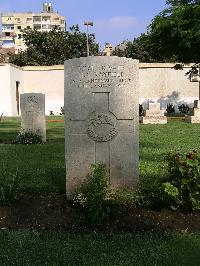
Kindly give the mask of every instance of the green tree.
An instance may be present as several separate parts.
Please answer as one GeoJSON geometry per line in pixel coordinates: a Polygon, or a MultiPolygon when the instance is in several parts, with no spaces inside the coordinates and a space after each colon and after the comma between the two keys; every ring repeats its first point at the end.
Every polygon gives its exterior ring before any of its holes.
{"type": "Polygon", "coordinates": [[[200,1],[174,1],[170,0],[166,2],[171,5],[170,6],[154,18],[151,24],[148,29],[148,33],[152,47],[153,51],[157,53],[157,58],[160,58],[161,61],[169,61],[173,62],[178,61],[185,63],[194,62],[200,62],[200,1]]]}
{"type": "Polygon", "coordinates": [[[153,56],[152,49],[150,41],[149,35],[145,34],[140,34],[142,35],[137,38],[136,38],[131,42],[132,41],[127,42],[126,46],[124,50],[120,49],[115,49],[113,55],[116,55],[120,57],[124,57],[137,59],[141,62],[155,62],[156,60],[153,56]]]}
{"type": "Polygon", "coordinates": [[[128,42],[127,47],[123,51],[118,49],[114,53],[114,55],[123,56],[138,59],[142,62],[177,62],[188,63],[192,62],[196,63],[200,62],[200,0],[167,0],[168,7],[153,19],[152,22],[147,29],[147,33],[140,36],[132,41],[128,42]]]}
{"type": "Polygon", "coordinates": [[[200,3],[200,0],[169,0],[165,1],[168,2],[166,3],[172,6],[185,5],[191,5],[189,4],[194,5],[195,5],[200,3]]]}
{"type": "MultiPolygon", "coordinates": [[[[42,32],[35,30],[25,30],[23,33],[23,39],[27,47],[26,51],[21,51],[21,52],[10,57],[10,63],[12,63],[20,66],[31,65],[50,65],[63,64],[66,59],[69,59],[87,56],[86,41],[86,34],[81,32],[80,31],[78,25],[76,26],[72,26],[68,32],[64,32],[56,28],[53,29],[49,32],[42,32]]],[[[95,37],[93,34],[89,34],[89,40],[90,50],[91,54],[97,55],[99,52],[99,47],[97,43],[95,43],[95,37]]]]}

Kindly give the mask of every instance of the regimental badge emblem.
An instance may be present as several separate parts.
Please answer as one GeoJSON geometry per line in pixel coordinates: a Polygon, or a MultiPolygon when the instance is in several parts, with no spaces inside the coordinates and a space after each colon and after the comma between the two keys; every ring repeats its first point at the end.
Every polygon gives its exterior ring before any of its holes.
{"type": "Polygon", "coordinates": [[[87,133],[90,138],[97,142],[107,142],[113,139],[117,134],[116,124],[116,120],[115,116],[111,113],[106,114],[104,113],[97,113],[95,112],[88,116],[88,124],[87,133]]]}

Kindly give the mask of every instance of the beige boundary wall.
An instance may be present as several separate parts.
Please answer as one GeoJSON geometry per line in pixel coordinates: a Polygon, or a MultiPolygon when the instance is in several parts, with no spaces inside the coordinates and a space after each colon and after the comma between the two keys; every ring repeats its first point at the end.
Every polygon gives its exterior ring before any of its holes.
{"type": "MultiPolygon", "coordinates": [[[[20,68],[10,64],[0,64],[0,78],[1,82],[0,91],[0,112],[7,116],[17,116],[16,93],[16,82],[20,82],[19,89],[20,93],[26,92],[27,93],[44,93],[46,97],[46,112],[47,116],[52,110],[55,115],[60,113],[60,109],[64,104],[64,65],[52,66],[31,66],[20,68]]],[[[199,83],[197,82],[192,83],[184,74],[189,70],[189,65],[182,70],[174,70],[173,68],[174,64],[160,63],[140,63],[139,78],[140,85],[139,92],[140,101],[146,108],[149,102],[160,102],[162,109],[166,107],[167,103],[172,103],[178,106],[181,103],[187,103],[192,107],[195,99],[198,99],[199,87],[199,83]]]]}

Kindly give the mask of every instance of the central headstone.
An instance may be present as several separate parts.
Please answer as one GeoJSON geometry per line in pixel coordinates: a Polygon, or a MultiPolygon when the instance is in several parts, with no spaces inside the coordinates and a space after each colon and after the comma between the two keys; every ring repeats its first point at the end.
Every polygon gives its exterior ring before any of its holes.
{"type": "Polygon", "coordinates": [[[135,187],[138,181],[139,141],[139,122],[138,107],[139,103],[138,92],[138,61],[132,59],[113,57],[89,57],[87,58],[73,59],[65,62],[65,123],[66,155],[67,195],[69,195],[81,184],[88,174],[91,164],[102,162],[106,164],[109,170],[109,179],[111,186],[115,188],[122,187],[135,187]]]}

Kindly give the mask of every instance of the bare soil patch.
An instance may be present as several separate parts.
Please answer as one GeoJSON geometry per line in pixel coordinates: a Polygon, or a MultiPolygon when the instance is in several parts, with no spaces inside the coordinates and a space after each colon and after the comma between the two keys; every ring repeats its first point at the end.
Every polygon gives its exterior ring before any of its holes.
{"type": "Polygon", "coordinates": [[[185,214],[168,210],[163,210],[159,212],[145,209],[130,209],[128,215],[106,220],[103,225],[97,226],[92,226],[88,224],[81,211],[73,206],[72,202],[66,200],[65,194],[50,193],[52,194],[30,195],[24,195],[14,203],[6,206],[0,206],[0,230],[9,229],[29,229],[37,231],[43,230],[46,231],[55,231],[53,230],[70,231],[95,230],[106,233],[119,232],[142,232],[146,231],[163,232],[179,232],[183,233],[192,232],[200,232],[200,213],[190,214],[185,214]]]}

